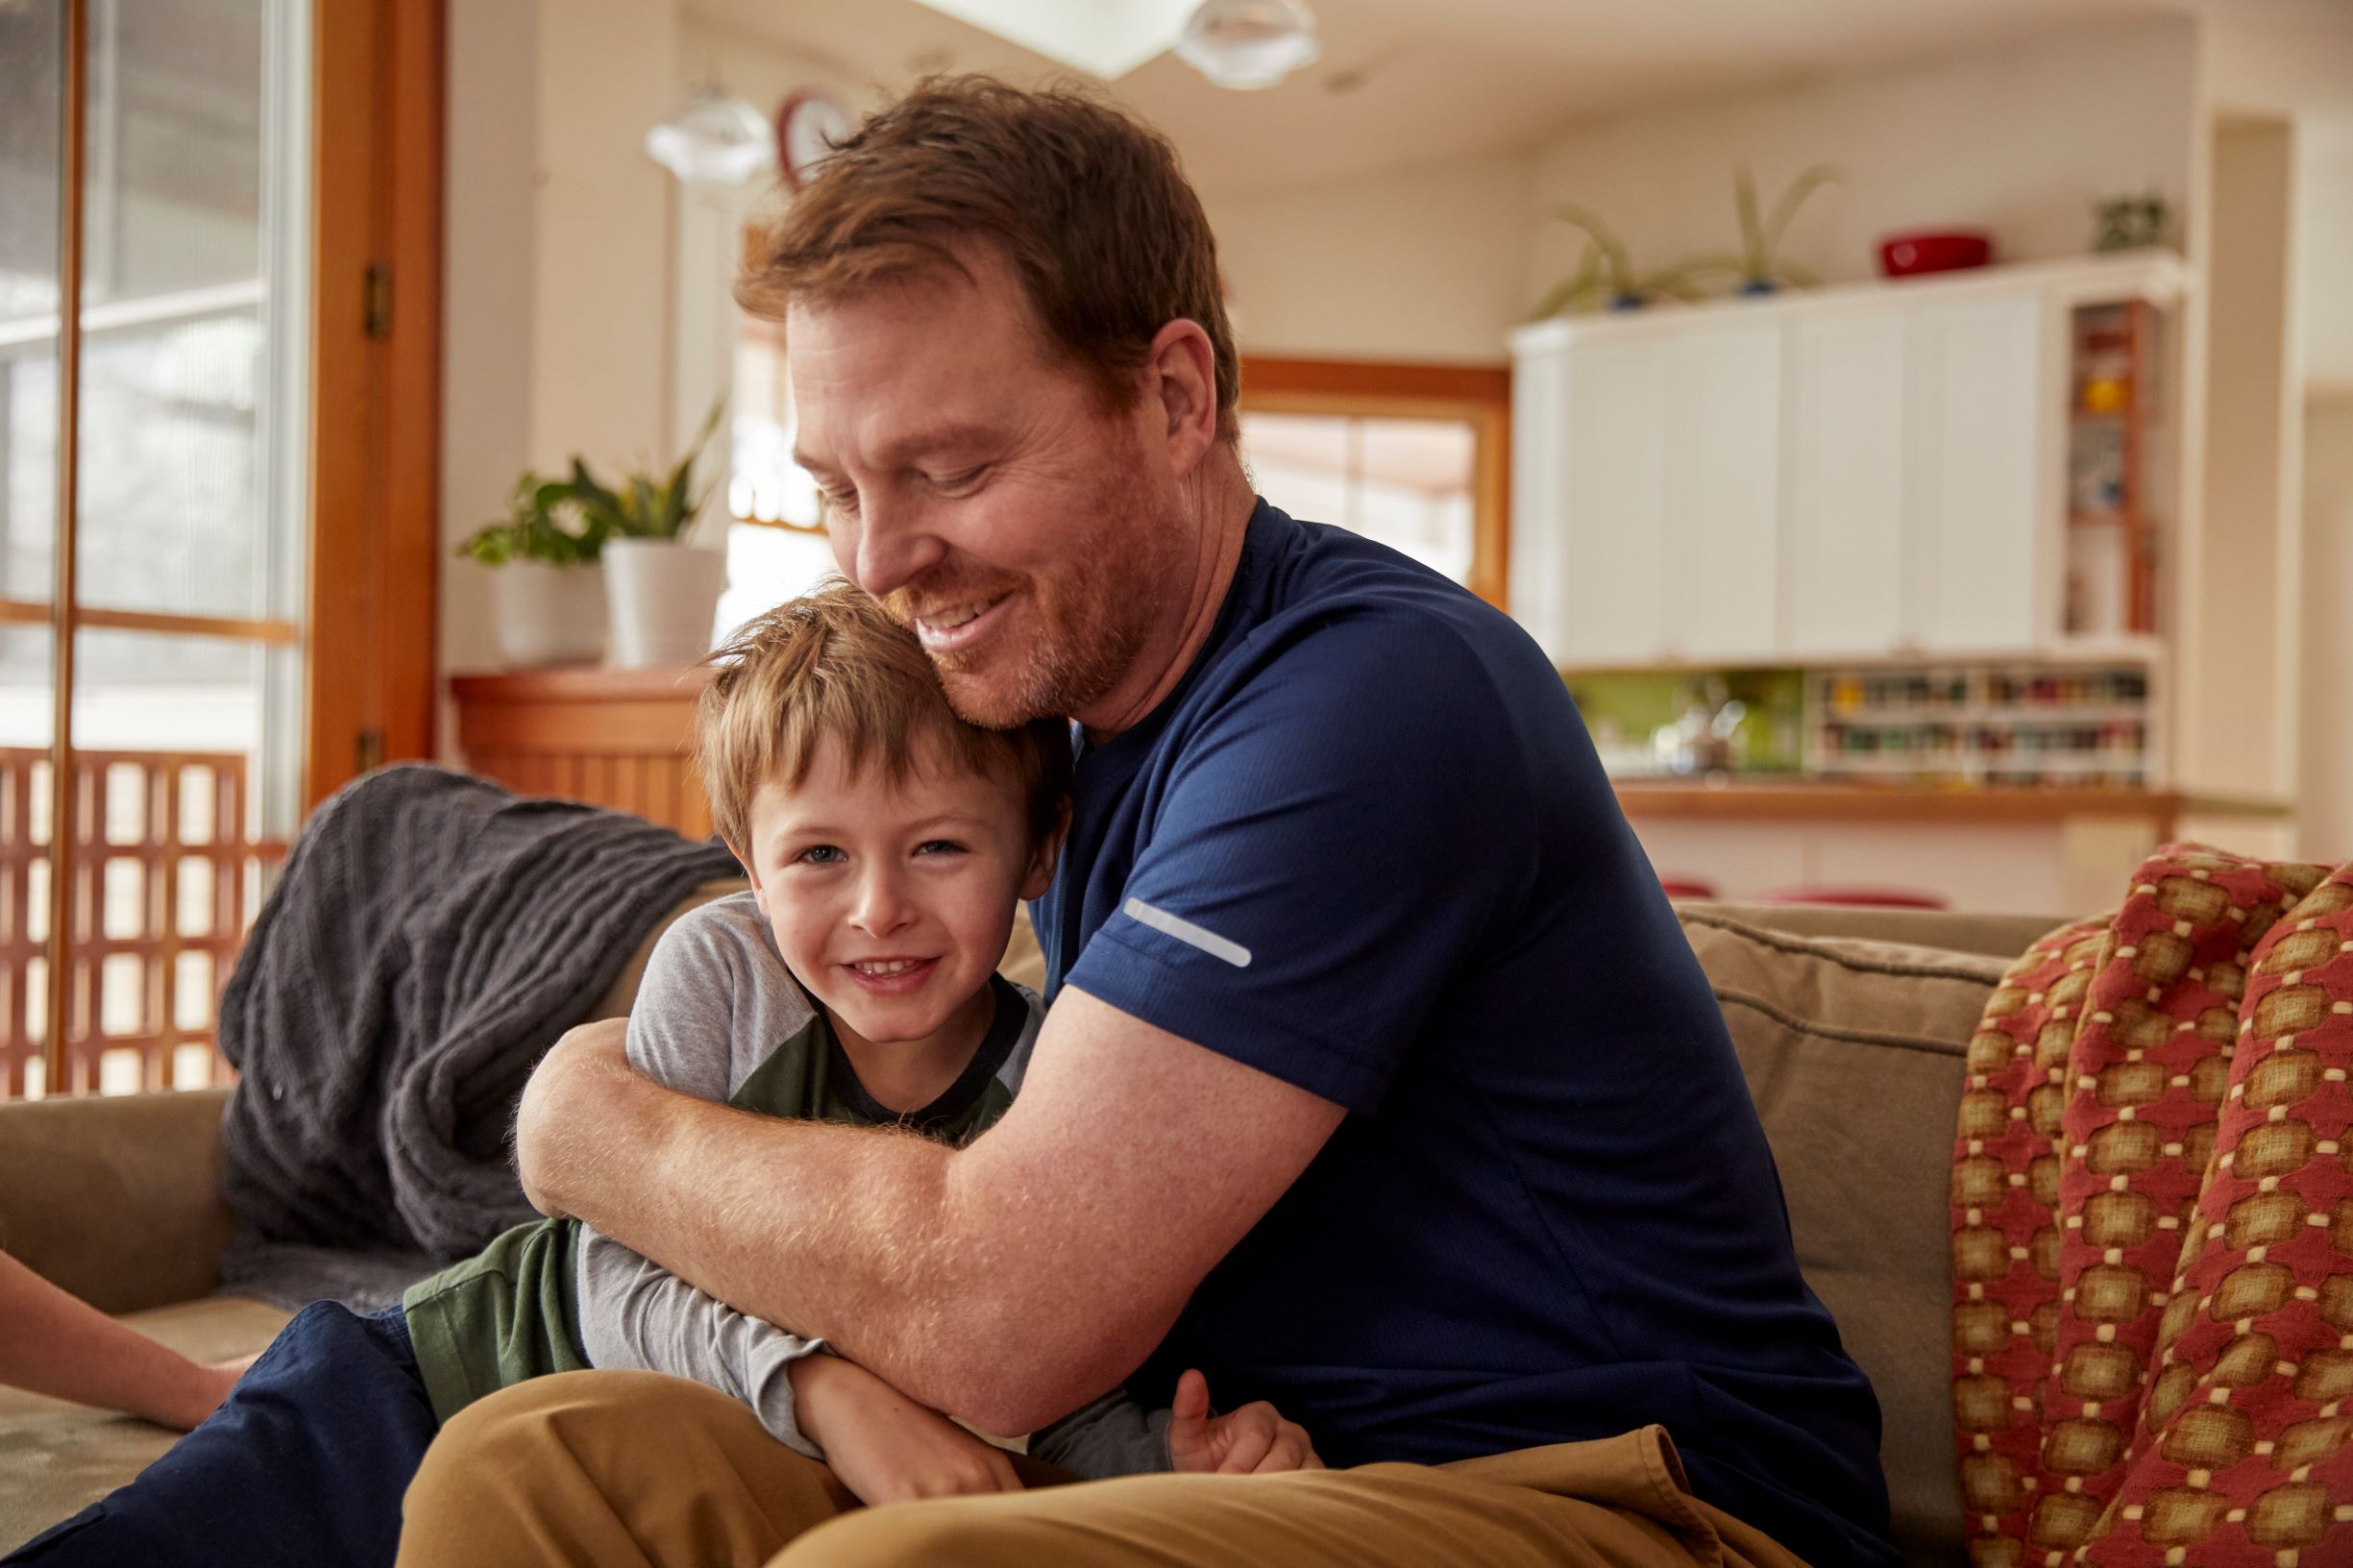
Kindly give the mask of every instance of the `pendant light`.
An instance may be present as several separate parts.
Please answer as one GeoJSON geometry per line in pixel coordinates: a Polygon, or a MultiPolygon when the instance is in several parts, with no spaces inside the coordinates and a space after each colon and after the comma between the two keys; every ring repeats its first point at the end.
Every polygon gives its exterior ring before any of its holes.
{"type": "Polygon", "coordinates": [[[684,183],[739,185],[775,167],[776,154],[773,131],[758,108],[724,93],[716,83],[704,83],[674,114],[647,133],[648,154],[684,183]]]}
{"type": "Polygon", "coordinates": [[[1320,56],[1313,16],[1300,0],[1206,0],[1189,18],[1174,46],[1176,53],[1217,86],[1244,90],[1269,87],[1320,56]]]}

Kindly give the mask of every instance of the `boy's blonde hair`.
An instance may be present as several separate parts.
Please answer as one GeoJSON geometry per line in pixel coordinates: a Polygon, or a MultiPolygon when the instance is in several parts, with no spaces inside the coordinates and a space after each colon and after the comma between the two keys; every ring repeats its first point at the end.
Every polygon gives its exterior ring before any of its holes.
{"type": "Polygon", "coordinates": [[[843,748],[845,767],[855,776],[878,766],[883,780],[897,786],[925,767],[942,766],[1007,780],[1020,788],[1032,847],[1056,828],[1070,785],[1071,745],[1066,723],[1044,719],[1007,732],[971,725],[952,710],[929,659],[911,631],[892,619],[873,598],[839,576],[749,621],[705,661],[715,669],[699,698],[693,748],[716,827],[740,855],[751,855],[749,816],[752,797],[772,778],[797,788],[806,779],[821,741],[831,738],[843,748]]]}

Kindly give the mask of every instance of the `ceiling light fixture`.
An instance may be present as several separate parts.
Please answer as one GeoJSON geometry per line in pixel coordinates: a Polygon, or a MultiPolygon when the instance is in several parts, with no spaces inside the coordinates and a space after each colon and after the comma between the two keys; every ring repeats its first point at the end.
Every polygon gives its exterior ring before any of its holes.
{"type": "Polygon", "coordinates": [[[776,153],[773,130],[759,110],[746,101],[726,95],[715,83],[704,83],[679,110],[646,135],[647,154],[684,183],[739,185],[775,167],[776,153]]]}
{"type": "Polygon", "coordinates": [[[1273,86],[1296,70],[1314,61],[1320,56],[1313,16],[1300,0],[1205,0],[1189,20],[1173,47],[1178,56],[1220,87],[1244,90],[1273,86]]]}

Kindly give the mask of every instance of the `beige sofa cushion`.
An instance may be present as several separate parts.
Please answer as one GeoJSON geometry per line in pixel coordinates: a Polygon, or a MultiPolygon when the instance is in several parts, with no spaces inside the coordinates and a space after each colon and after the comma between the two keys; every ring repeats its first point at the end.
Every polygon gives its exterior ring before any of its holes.
{"type": "Polygon", "coordinates": [[[1882,1460],[1889,1479],[1897,1545],[1911,1561],[1961,1560],[1961,1510],[1949,1398],[1949,1176],[1967,1042],[2006,961],[1949,950],[1844,938],[1800,938],[1698,909],[1678,912],[1723,1009],[1779,1169],[1798,1257],[1808,1282],[1836,1318],[1845,1345],[1873,1380],[1883,1416],[1882,1460]]]}

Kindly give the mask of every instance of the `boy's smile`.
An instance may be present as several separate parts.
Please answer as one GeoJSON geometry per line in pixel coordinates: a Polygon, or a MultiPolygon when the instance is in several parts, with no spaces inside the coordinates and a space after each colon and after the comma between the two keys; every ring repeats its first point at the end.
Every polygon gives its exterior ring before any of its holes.
{"type": "Polygon", "coordinates": [[[867,1090],[894,1110],[918,1110],[954,1082],[986,1034],[995,1009],[988,982],[1007,946],[1017,899],[1040,896],[1051,877],[1052,845],[1031,849],[1020,785],[928,756],[915,773],[894,784],[878,768],[847,769],[844,747],[829,736],[819,744],[806,777],[797,786],[771,778],[751,799],[748,865],[756,896],[787,966],[823,1010],[867,1090]]]}

